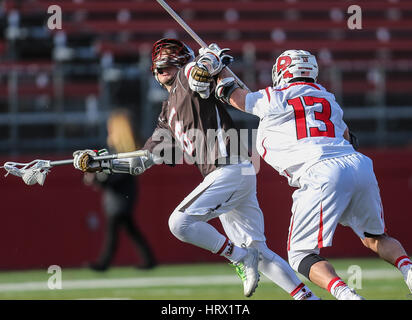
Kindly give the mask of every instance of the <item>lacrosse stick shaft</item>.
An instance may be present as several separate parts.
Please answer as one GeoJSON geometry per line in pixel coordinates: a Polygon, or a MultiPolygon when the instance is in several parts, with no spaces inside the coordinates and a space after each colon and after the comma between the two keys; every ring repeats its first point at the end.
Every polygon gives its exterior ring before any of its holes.
{"type": "MultiPolygon", "coordinates": [[[[115,154],[105,155],[93,157],[93,160],[103,160],[120,159],[137,157],[146,155],[146,151],[144,150],[137,150],[137,151],[121,153],[115,154]]],[[[73,164],[73,159],[68,159],[66,160],[61,160],[51,161],[50,164],[51,167],[56,166],[62,165],[73,164]]]]}
{"type": "MultiPolygon", "coordinates": [[[[176,21],[200,46],[204,48],[208,47],[208,46],[194,31],[167,3],[163,0],[156,0],[176,21]]],[[[250,91],[250,89],[233,73],[234,72],[227,67],[226,68],[229,72],[243,89],[250,91]]]]}

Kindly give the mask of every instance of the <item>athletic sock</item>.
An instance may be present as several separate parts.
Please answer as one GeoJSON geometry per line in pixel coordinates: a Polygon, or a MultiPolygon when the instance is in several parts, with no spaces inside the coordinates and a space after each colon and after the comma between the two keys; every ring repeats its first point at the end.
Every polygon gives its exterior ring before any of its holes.
{"type": "Polygon", "coordinates": [[[396,261],[394,265],[399,269],[403,276],[406,281],[408,273],[408,272],[412,266],[412,262],[410,258],[407,256],[400,256],[396,261]]]}
{"type": "Polygon", "coordinates": [[[311,292],[311,290],[303,283],[302,283],[294,289],[290,294],[293,298],[295,300],[319,300],[319,298],[311,292]]]}
{"type": "Polygon", "coordinates": [[[343,291],[341,290],[344,288],[349,288],[345,282],[339,277],[334,277],[329,283],[327,289],[335,298],[339,300],[339,293],[343,291]]]}
{"type": "Polygon", "coordinates": [[[219,251],[216,253],[219,254],[225,257],[230,260],[230,261],[235,263],[241,261],[246,254],[247,254],[247,249],[243,248],[237,246],[232,242],[228,239],[227,238],[225,242],[219,251]]]}

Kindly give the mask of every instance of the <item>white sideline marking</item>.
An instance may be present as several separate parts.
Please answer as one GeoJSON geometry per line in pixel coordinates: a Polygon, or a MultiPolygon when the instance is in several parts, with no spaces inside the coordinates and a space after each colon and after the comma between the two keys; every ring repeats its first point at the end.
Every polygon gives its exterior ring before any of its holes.
{"type": "MultiPolygon", "coordinates": [[[[187,276],[165,277],[131,278],[105,279],[67,280],[62,280],[62,290],[88,289],[111,288],[129,288],[173,286],[192,286],[211,285],[234,284],[241,284],[240,279],[235,275],[217,275],[213,276],[187,276]]],[[[37,282],[6,283],[0,284],[0,292],[21,291],[37,291],[50,290],[47,285],[47,281],[39,281],[37,282]]],[[[402,279],[401,273],[397,270],[388,270],[370,269],[362,272],[362,279],[402,279]]],[[[344,279],[348,277],[346,270],[337,270],[337,273],[341,275],[344,279]]],[[[262,276],[260,281],[266,283],[271,282],[268,278],[262,276]]],[[[299,275],[299,278],[305,279],[299,275]]]]}

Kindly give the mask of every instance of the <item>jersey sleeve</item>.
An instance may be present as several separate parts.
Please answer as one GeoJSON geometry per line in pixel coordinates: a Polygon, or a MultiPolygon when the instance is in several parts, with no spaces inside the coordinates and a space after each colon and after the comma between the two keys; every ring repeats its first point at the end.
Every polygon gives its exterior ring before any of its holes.
{"type": "Polygon", "coordinates": [[[260,118],[262,118],[268,114],[270,107],[271,93],[270,95],[269,88],[268,88],[257,91],[249,93],[246,95],[245,104],[245,111],[249,113],[253,114],[259,117],[260,118]]]}

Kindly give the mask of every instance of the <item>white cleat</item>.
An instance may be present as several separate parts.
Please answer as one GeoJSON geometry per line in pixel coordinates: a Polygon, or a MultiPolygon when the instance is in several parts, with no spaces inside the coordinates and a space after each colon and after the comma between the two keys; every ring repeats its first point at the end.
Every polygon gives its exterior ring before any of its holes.
{"type": "Polygon", "coordinates": [[[239,262],[234,264],[237,273],[243,282],[244,288],[244,296],[248,297],[252,296],[256,288],[257,288],[260,276],[258,271],[259,253],[257,249],[253,248],[246,248],[247,252],[246,256],[239,262]]]}
{"type": "Polygon", "coordinates": [[[411,293],[412,293],[412,268],[410,268],[408,272],[406,280],[405,280],[408,287],[411,293]]]}
{"type": "Polygon", "coordinates": [[[362,296],[358,295],[355,290],[347,286],[344,286],[336,288],[336,295],[335,295],[338,300],[365,300],[362,296]]]}

